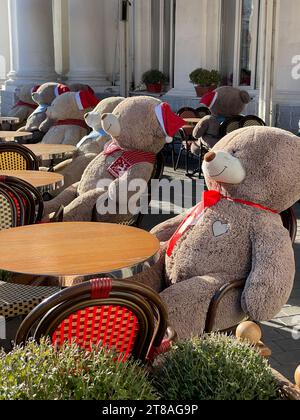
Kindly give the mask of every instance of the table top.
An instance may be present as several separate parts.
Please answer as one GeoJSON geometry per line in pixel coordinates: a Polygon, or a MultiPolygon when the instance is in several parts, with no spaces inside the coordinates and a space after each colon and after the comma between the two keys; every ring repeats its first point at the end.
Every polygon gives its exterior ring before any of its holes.
{"type": "Polygon", "coordinates": [[[54,277],[58,279],[61,285],[67,286],[73,284],[75,278],[83,280],[90,278],[109,276],[122,279],[130,277],[155,263],[159,257],[160,245],[158,239],[148,232],[135,228],[115,224],[71,222],[69,223],[52,223],[21,227],[2,231],[0,235],[1,252],[0,257],[0,269],[23,274],[54,277]]]}
{"type": "Polygon", "coordinates": [[[76,151],[76,147],[71,145],[51,144],[44,144],[41,143],[37,144],[26,144],[25,146],[31,150],[36,156],[40,157],[45,160],[51,159],[57,157],[62,157],[66,155],[66,154],[71,155],[76,151]]]}
{"type": "Polygon", "coordinates": [[[48,186],[52,186],[52,189],[56,189],[63,186],[64,176],[56,173],[39,171],[0,171],[0,176],[11,176],[22,179],[22,180],[26,181],[35,187],[40,188],[48,186]]]}
{"type": "Polygon", "coordinates": [[[0,131],[0,138],[3,139],[13,139],[19,137],[32,137],[32,133],[31,132],[27,132],[11,131],[0,131]]]}
{"type": "Polygon", "coordinates": [[[183,118],[187,123],[196,124],[202,119],[200,118],[183,118]]]}
{"type": "Polygon", "coordinates": [[[19,123],[19,118],[15,117],[8,117],[0,116],[0,123],[3,122],[12,122],[19,123]]]}

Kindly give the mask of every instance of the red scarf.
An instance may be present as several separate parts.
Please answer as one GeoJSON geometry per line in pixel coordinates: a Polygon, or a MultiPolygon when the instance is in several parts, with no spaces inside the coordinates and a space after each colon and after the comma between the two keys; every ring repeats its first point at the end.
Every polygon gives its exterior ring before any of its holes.
{"type": "Polygon", "coordinates": [[[85,129],[88,129],[88,127],[85,121],[77,119],[67,119],[65,120],[60,120],[55,122],[54,125],[55,126],[69,125],[73,125],[78,126],[85,129]]]}
{"type": "Polygon", "coordinates": [[[35,110],[36,109],[38,108],[38,105],[27,103],[22,101],[18,101],[20,102],[17,102],[13,108],[13,109],[19,106],[26,106],[31,108],[35,110]]]}
{"type": "Polygon", "coordinates": [[[116,178],[120,177],[123,173],[128,171],[132,167],[136,164],[141,163],[150,163],[154,165],[156,161],[156,156],[154,153],[138,151],[126,151],[113,141],[110,141],[106,146],[103,152],[105,156],[110,156],[115,153],[121,151],[122,155],[116,159],[108,169],[109,173],[116,178]]]}
{"type": "Polygon", "coordinates": [[[167,255],[169,258],[172,254],[175,246],[178,241],[182,236],[191,226],[195,225],[202,215],[205,209],[215,206],[219,201],[225,199],[237,203],[253,207],[263,211],[268,211],[272,213],[278,214],[278,212],[270,209],[259,204],[254,203],[239,199],[235,199],[228,197],[224,196],[218,191],[210,190],[212,191],[205,191],[203,194],[202,201],[192,209],[190,213],[186,217],[179,227],[176,232],[171,239],[167,251],[167,255]]]}

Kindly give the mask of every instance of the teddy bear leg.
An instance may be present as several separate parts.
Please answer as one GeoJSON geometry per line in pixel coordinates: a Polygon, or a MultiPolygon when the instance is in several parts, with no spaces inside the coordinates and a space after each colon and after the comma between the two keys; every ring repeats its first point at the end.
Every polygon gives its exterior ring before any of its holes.
{"type": "Polygon", "coordinates": [[[173,285],[164,290],[160,295],[167,306],[169,317],[169,323],[177,332],[179,339],[189,339],[193,336],[198,336],[204,333],[208,309],[211,301],[214,295],[221,286],[227,282],[226,280],[212,276],[204,276],[202,277],[195,277],[173,285]]]}
{"type": "Polygon", "coordinates": [[[77,195],[77,190],[78,184],[74,184],[68,188],[52,200],[44,203],[44,217],[46,217],[53,213],[57,211],[61,205],[66,206],[76,199],[77,195]]]}
{"type": "Polygon", "coordinates": [[[103,189],[96,189],[83,194],[74,200],[65,208],[64,215],[64,221],[69,222],[73,222],[77,221],[82,222],[88,222],[92,221],[93,214],[97,201],[104,192],[103,189]]]}

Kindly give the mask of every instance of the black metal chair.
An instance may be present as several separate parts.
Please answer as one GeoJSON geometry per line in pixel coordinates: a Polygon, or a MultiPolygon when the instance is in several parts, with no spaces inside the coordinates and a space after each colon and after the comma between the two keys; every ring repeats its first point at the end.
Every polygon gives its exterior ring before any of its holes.
{"type": "MultiPolygon", "coordinates": [[[[206,320],[205,333],[210,333],[214,331],[214,327],[218,312],[219,307],[223,300],[232,290],[241,291],[245,288],[245,280],[237,280],[237,281],[226,284],[216,292],[210,304],[206,320]]],[[[281,214],[282,221],[284,226],[289,232],[291,240],[294,243],[296,237],[297,229],[297,220],[293,209],[291,208],[281,214]]],[[[227,331],[234,331],[237,326],[233,326],[227,331]]],[[[245,320],[247,317],[245,313],[245,320]]]]}

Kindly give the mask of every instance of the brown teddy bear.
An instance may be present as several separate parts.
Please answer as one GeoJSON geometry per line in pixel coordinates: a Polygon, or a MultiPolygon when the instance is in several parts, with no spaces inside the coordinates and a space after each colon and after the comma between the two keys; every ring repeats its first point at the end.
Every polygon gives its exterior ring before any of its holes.
{"type": "Polygon", "coordinates": [[[289,208],[300,198],[300,139],[291,133],[276,128],[250,127],[235,131],[222,139],[205,157],[203,170],[209,190],[204,193],[203,201],[190,211],[164,223],[152,230],[162,243],[162,258],[158,265],[144,274],[143,281],[151,285],[158,291],[164,289],[160,295],[168,306],[170,323],[174,326],[180,338],[187,339],[191,336],[203,333],[208,309],[213,296],[224,284],[239,280],[246,280],[245,287],[241,294],[234,291],[225,298],[218,312],[215,329],[220,330],[232,327],[241,321],[244,313],[255,321],[266,321],[272,319],[288,301],[293,285],[295,270],[294,254],[290,237],[282,222],[280,213],[289,208]],[[161,280],[165,277],[165,283],[161,280]]]}
{"type": "Polygon", "coordinates": [[[89,129],[84,119],[85,113],[93,109],[100,101],[89,91],[81,91],[79,92],[69,92],[57,97],[46,111],[47,117],[46,121],[40,125],[40,129],[42,132],[44,124],[48,125],[48,121],[52,121],[52,126],[44,137],[42,143],[45,144],[59,144],[76,145],[88,133],[89,129]]]}
{"type": "Polygon", "coordinates": [[[54,171],[63,175],[64,177],[64,186],[54,193],[56,195],[71,185],[81,180],[83,172],[92,160],[103,151],[106,144],[112,138],[103,129],[101,123],[103,114],[112,112],[125,98],[119,97],[111,97],[103,100],[98,104],[94,110],[85,115],[85,120],[88,126],[94,130],[90,134],[84,137],[77,145],[77,149],[73,156],[73,158],[65,161],[55,166],[54,171]]]}
{"type": "Polygon", "coordinates": [[[136,192],[129,192],[128,187],[131,181],[140,180],[144,189],[140,188],[140,196],[144,193],[148,183],[152,176],[157,155],[164,146],[185,123],[184,121],[173,113],[169,105],[151,97],[133,97],[123,101],[110,113],[102,115],[102,127],[114,139],[106,145],[105,150],[92,161],[85,171],[80,182],[68,188],[57,197],[49,202],[45,203],[45,214],[47,215],[58,210],[60,204],[65,206],[64,221],[89,221],[93,220],[106,221],[118,223],[127,221],[131,218],[133,213],[128,208],[128,201],[132,195],[136,196],[136,192]],[[100,208],[105,202],[112,211],[108,214],[103,214],[100,208]],[[122,214],[117,210],[122,206],[122,214]],[[118,192],[122,190],[126,193],[123,195],[118,192]],[[99,212],[94,214],[95,206],[99,212]]]}
{"type": "Polygon", "coordinates": [[[38,106],[36,110],[32,113],[28,119],[25,127],[25,131],[33,132],[33,141],[37,142],[41,141],[46,132],[48,131],[51,126],[50,120],[45,121],[47,118],[46,112],[49,106],[51,105],[55,98],[69,91],[68,87],[64,85],[56,83],[45,83],[32,93],[32,97],[35,102],[38,106]]]}
{"type": "Polygon", "coordinates": [[[19,123],[13,125],[14,131],[21,127],[23,127],[28,118],[37,107],[37,105],[32,98],[32,94],[38,90],[39,86],[33,86],[32,84],[28,84],[16,90],[16,94],[18,99],[18,101],[13,107],[10,111],[8,116],[11,117],[19,118],[19,123]]]}
{"type": "Polygon", "coordinates": [[[211,110],[211,115],[205,117],[198,123],[193,132],[193,135],[197,142],[193,143],[191,150],[193,154],[199,154],[201,149],[201,142],[207,149],[211,149],[220,139],[220,124],[228,118],[240,115],[251,100],[248,92],[239,90],[239,89],[228,86],[224,86],[208,93],[201,98],[201,105],[207,106],[211,110]]]}

